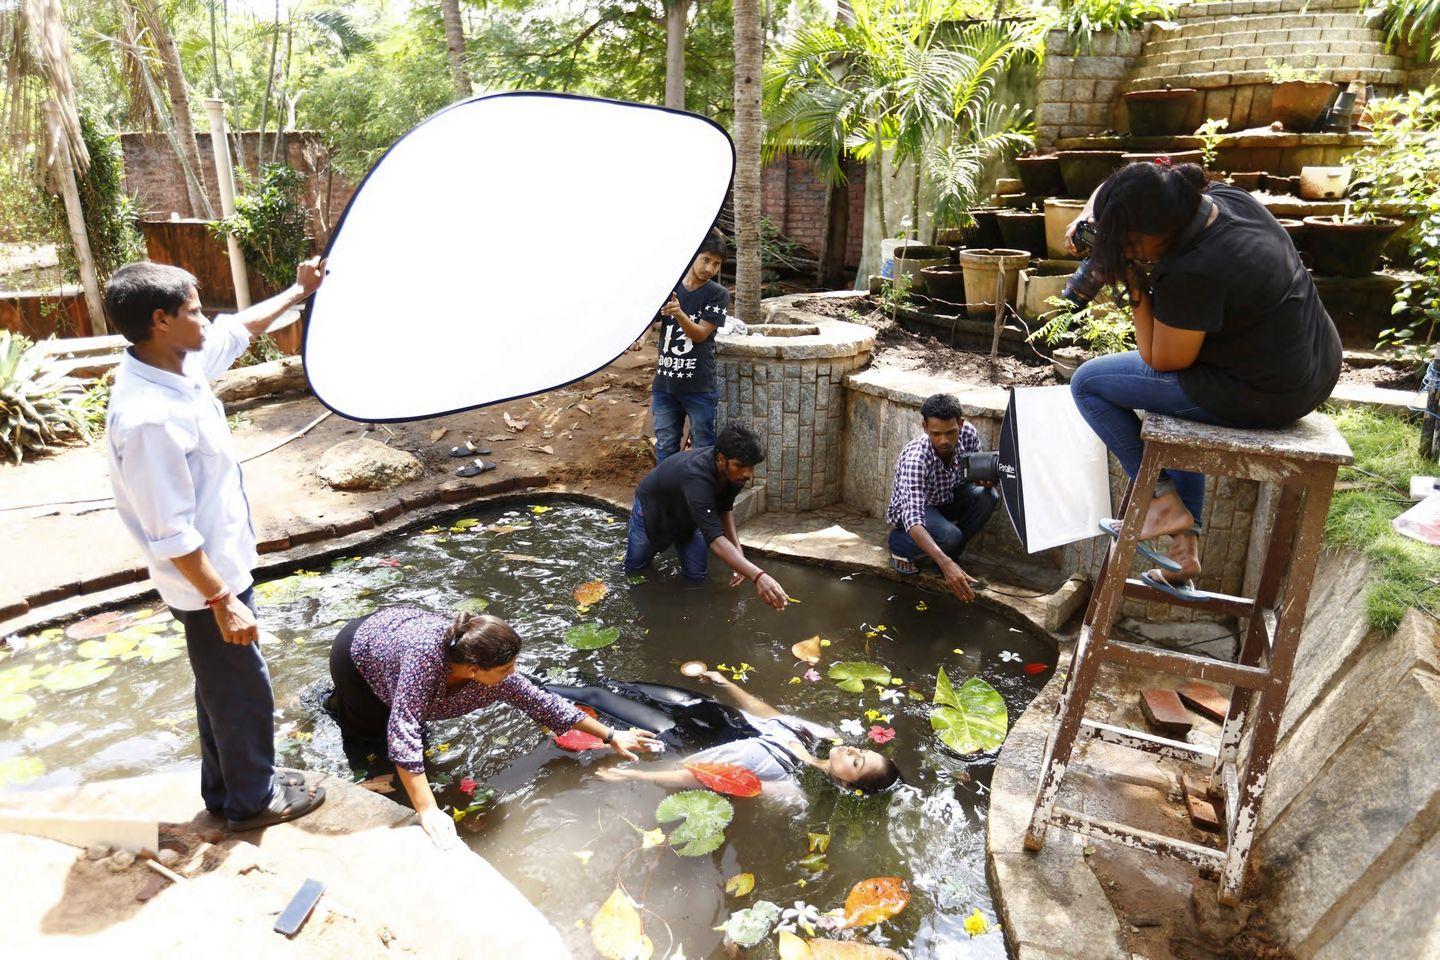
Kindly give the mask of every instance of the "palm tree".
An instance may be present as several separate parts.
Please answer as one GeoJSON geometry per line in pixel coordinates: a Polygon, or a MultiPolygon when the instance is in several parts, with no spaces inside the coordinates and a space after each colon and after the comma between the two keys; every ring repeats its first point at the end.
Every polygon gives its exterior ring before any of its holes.
{"type": "Polygon", "coordinates": [[[470,97],[473,91],[467,68],[465,39],[460,14],[458,0],[440,0],[447,50],[447,55],[454,79],[458,97],[462,99],[470,97]]]}
{"type": "Polygon", "coordinates": [[[750,323],[759,323],[762,280],[761,253],[761,158],[762,123],[761,117],[763,50],[761,13],[758,0],[733,0],[735,74],[734,81],[734,135],[736,150],[736,168],[733,188],[736,235],[736,310],[738,316],[750,323]]]}
{"type": "MultiPolygon", "coordinates": [[[[911,222],[919,228],[921,189],[929,172],[939,190],[936,214],[953,222],[964,219],[978,189],[982,165],[991,158],[1014,152],[1029,144],[1028,118],[1019,108],[1001,108],[993,102],[997,82],[1017,58],[1032,55],[1026,26],[1004,23],[955,25],[941,0],[853,0],[851,22],[810,26],[777,54],[765,75],[768,154],[796,153],[809,157],[831,185],[845,182],[844,162],[848,157],[875,165],[887,159],[894,168],[909,163],[913,182],[911,222]]],[[[891,236],[884,204],[884,176],[874,177],[882,236],[891,236]]]]}

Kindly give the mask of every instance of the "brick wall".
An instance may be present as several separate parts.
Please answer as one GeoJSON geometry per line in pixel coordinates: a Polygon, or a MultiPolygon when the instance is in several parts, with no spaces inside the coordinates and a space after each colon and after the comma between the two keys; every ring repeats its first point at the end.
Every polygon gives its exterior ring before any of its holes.
{"type": "MultiPolygon", "coordinates": [[[[762,170],[762,212],[781,233],[816,256],[821,249],[825,228],[825,184],[807,159],[791,155],[777,159],[762,170]]],[[[858,164],[846,163],[849,210],[847,245],[844,262],[847,267],[856,267],[860,259],[864,221],[864,167],[858,164]]]]}
{"type": "Polygon", "coordinates": [[[1046,54],[1037,88],[1036,135],[1038,145],[1047,146],[1062,138],[1100,134],[1114,127],[1113,119],[1121,85],[1140,57],[1143,41],[1139,30],[1124,36],[1111,32],[1094,34],[1088,51],[1075,50],[1064,30],[1053,30],[1047,35],[1046,54]]]}

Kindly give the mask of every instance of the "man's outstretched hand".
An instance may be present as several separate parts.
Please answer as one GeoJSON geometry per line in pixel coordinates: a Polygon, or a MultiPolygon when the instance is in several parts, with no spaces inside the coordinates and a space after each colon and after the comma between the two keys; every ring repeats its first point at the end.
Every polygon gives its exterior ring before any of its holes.
{"type": "Polygon", "coordinates": [[[957,598],[964,602],[973,601],[975,596],[971,585],[973,580],[954,560],[950,560],[940,568],[947,586],[957,598]]]}
{"type": "Polygon", "coordinates": [[[320,257],[314,257],[302,262],[297,266],[296,283],[301,289],[303,296],[308,297],[316,291],[323,281],[327,264],[327,259],[320,257]]]}
{"type": "Polygon", "coordinates": [[[767,573],[763,573],[756,579],[756,587],[757,593],[764,603],[779,611],[783,611],[788,603],[788,595],[781,585],[771,576],[767,573]]]}

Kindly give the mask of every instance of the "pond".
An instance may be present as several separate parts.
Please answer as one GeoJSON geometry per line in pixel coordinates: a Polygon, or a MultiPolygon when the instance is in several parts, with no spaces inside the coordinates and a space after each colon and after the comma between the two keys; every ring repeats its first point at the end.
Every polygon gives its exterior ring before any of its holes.
{"type": "MultiPolygon", "coordinates": [[[[492,510],[378,544],[365,558],[347,558],[257,586],[261,628],[274,635],[265,648],[276,693],[279,762],[363,780],[373,771],[346,762],[334,723],[317,706],[328,681],[327,651],[338,625],[381,604],[406,602],[441,611],[484,601],[525,637],[521,668],[556,680],[584,675],[695,685],[677,672],[684,660],[725,666],[754,694],[788,712],[835,728],[844,742],[878,748],[900,765],[906,783],[876,798],[846,794],[811,773],[791,799],[735,798],[723,845],[707,855],[680,857],[670,845],[644,846],[667,790],[651,783],[604,781],[595,773],[619,760],[608,751],[569,754],[522,714],[503,705],[428,729],[431,775],[440,803],[458,814],[460,834],[537,905],[581,957],[593,956],[588,925],[618,884],[639,903],[656,958],[721,956],[721,926],[733,912],[763,899],[792,910],[798,901],[826,911],[842,906],[855,882],[873,877],[903,877],[913,897],[902,912],[864,934],[916,957],[1004,957],[985,880],[984,823],[993,754],[963,757],[942,744],[929,723],[939,667],[955,686],[980,677],[1000,693],[1013,720],[1054,671],[1054,649],[1042,637],[988,610],[887,580],[772,560],[765,564],[797,602],[780,614],[763,605],[748,584],[730,590],[723,564],[701,585],[684,584],[672,554],[642,578],[620,573],[624,519],[592,505],[550,500],[492,510]],[[562,636],[581,623],[618,628],[619,640],[599,650],[573,649],[562,636]],[[875,663],[887,673],[849,692],[827,674],[837,662],[875,663]],[[827,643],[813,672],[791,652],[794,644],[817,636],[827,643]],[[576,587],[598,580],[608,591],[586,608],[573,597],[576,587]],[[725,893],[728,878],[753,873],[755,889],[745,897],[725,893]]],[[[40,789],[191,767],[198,762],[191,683],[178,626],[154,603],[29,638],[36,645],[0,659],[0,788],[40,789]]]]}

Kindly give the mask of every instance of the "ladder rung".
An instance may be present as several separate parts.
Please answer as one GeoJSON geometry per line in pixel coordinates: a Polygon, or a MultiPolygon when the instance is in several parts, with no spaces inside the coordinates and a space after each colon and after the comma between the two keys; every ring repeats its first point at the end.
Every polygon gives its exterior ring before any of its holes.
{"type": "Polygon", "coordinates": [[[1204,593],[1203,599],[1191,600],[1182,599],[1154,588],[1135,578],[1126,579],[1124,595],[1129,598],[1176,606],[1200,609],[1210,612],[1243,618],[1254,616],[1255,605],[1253,599],[1217,593],[1204,593]]]}
{"type": "Polygon", "coordinates": [[[1050,823],[1083,835],[1109,841],[1186,861],[1201,867],[1214,867],[1226,861],[1223,851],[1154,833],[1112,821],[1089,817],[1077,811],[1056,806],[1050,819],[1050,823]]]}
{"type": "Polygon", "coordinates": [[[1196,762],[1214,761],[1218,755],[1217,749],[1166,738],[1140,731],[1131,730],[1082,717],[1081,726],[1083,735],[1107,743],[1158,755],[1166,758],[1196,762]]]}
{"type": "Polygon", "coordinates": [[[1269,683],[1269,670],[1263,667],[1252,667],[1173,651],[1148,648],[1111,638],[1096,650],[1103,660],[1140,668],[1157,670],[1171,674],[1255,690],[1262,690],[1269,683]]]}

